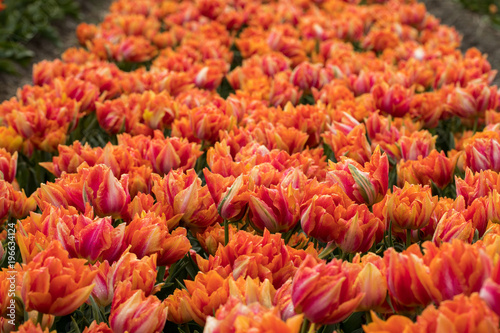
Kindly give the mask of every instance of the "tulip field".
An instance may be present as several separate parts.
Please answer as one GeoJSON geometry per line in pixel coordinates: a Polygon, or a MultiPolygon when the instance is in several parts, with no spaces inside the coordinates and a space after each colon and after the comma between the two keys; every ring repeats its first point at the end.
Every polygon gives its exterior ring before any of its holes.
{"type": "Polygon", "coordinates": [[[492,83],[497,73],[478,49],[459,50],[461,37],[453,27],[444,26],[417,0],[115,0],[100,25],[81,23],[75,33],[81,46],[67,49],[59,59],[34,64],[32,84],[19,88],[15,97],[0,103],[0,332],[142,333],[165,332],[191,333],[264,332],[294,333],[423,332],[500,332],[500,92],[492,83]]]}

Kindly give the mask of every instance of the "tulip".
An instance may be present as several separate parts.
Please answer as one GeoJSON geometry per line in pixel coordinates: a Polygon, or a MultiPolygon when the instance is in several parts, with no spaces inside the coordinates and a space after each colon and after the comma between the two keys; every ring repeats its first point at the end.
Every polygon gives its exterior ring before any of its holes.
{"type": "Polygon", "coordinates": [[[231,297],[217,312],[214,317],[208,317],[204,330],[208,333],[219,333],[226,332],[228,326],[232,328],[231,332],[240,333],[254,331],[262,332],[266,331],[273,332],[294,333],[299,331],[303,320],[303,315],[297,315],[284,321],[279,316],[275,308],[269,308],[258,303],[254,303],[247,305],[235,298],[231,297]]]}
{"type": "Polygon", "coordinates": [[[153,171],[161,175],[166,174],[171,170],[182,168],[183,171],[194,167],[196,162],[197,158],[201,156],[200,145],[193,143],[189,143],[186,139],[170,138],[163,138],[162,134],[155,131],[155,138],[149,142],[146,154],[146,159],[150,161],[153,167],[153,171]]]}
{"type": "Polygon", "coordinates": [[[113,332],[109,326],[106,323],[102,322],[98,324],[97,323],[94,319],[90,326],[84,328],[83,333],[113,333],[113,332]]]}
{"type": "Polygon", "coordinates": [[[191,110],[189,119],[190,121],[191,130],[198,139],[203,140],[207,143],[212,143],[217,141],[219,130],[229,130],[233,126],[234,118],[227,116],[224,112],[213,105],[207,105],[195,108],[191,110]]]}
{"type": "Polygon", "coordinates": [[[491,138],[478,138],[471,141],[465,146],[465,166],[470,168],[474,172],[478,172],[484,170],[491,170],[496,172],[500,172],[500,145],[498,135],[491,138]]]}
{"type": "Polygon", "coordinates": [[[453,239],[459,239],[466,242],[471,243],[474,235],[473,225],[471,221],[466,221],[463,215],[453,209],[452,209],[441,218],[438,223],[434,234],[432,240],[434,242],[438,245],[443,242],[449,242],[453,239]]]}
{"type": "Polygon", "coordinates": [[[366,137],[366,130],[364,124],[359,124],[346,134],[334,128],[330,128],[330,130],[321,135],[326,143],[334,153],[337,160],[341,160],[341,156],[346,156],[361,164],[363,164],[369,161],[372,154],[372,150],[366,137]]]}
{"type": "Polygon", "coordinates": [[[424,259],[429,267],[429,274],[433,283],[429,290],[436,303],[451,299],[455,296],[461,294],[468,296],[475,292],[479,292],[483,284],[490,275],[492,268],[492,264],[491,260],[484,251],[476,246],[471,245],[458,240],[454,240],[450,243],[442,243],[439,248],[431,242],[424,243],[425,251],[424,259]]]}
{"type": "Polygon", "coordinates": [[[153,188],[152,190],[156,197],[157,203],[163,206],[172,206],[174,215],[183,214],[182,220],[186,226],[195,231],[203,230],[207,227],[216,223],[219,218],[215,204],[209,192],[208,186],[201,186],[201,181],[194,170],[190,169],[185,173],[181,170],[172,170],[165,177],[161,178],[158,176],[153,177],[153,188]]]}
{"type": "Polygon", "coordinates": [[[44,329],[42,327],[39,322],[35,325],[33,321],[31,320],[27,320],[27,321],[18,327],[16,332],[23,333],[55,333],[58,331],[54,330],[50,331],[48,327],[44,329]]]}
{"type": "Polygon", "coordinates": [[[135,254],[127,251],[117,260],[111,266],[107,260],[95,264],[91,266],[91,270],[96,273],[94,281],[95,285],[92,295],[97,303],[105,307],[110,304],[116,291],[117,286],[122,282],[130,282],[130,287],[135,290],[140,289],[147,295],[153,294],[157,291],[159,286],[155,286],[157,273],[156,256],[155,254],[149,257],[144,257],[139,260],[135,254]]]}
{"type": "Polygon", "coordinates": [[[198,255],[196,257],[196,261],[200,271],[207,273],[213,270],[224,276],[231,274],[236,277],[242,276],[244,277],[249,276],[253,278],[258,278],[262,281],[268,278],[275,288],[279,288],[290,278],[294,275],[297,269],[309,253],[317,259],[318,254],[316,250],[310,246],[304,250],[297,250],[285,245],[283,240],[279,234],[271,234],[268,230],[264,230],[263,236],[256,235],[240,230],[234,234],[225,247],[219,246],[214,256],[205,259],[198,255]]]}
{"type": "Polygon", "coordinates": [[[309,237],[313,237],[325,243],[341,239],[341,234],[345,233],[345,230],[340,230],[339,225],[335,217],[342,216],[342,213],[346,211],[346,207],[350,207],[353,203],[340,190],[338,193],[334,193],[327,195],[314,195],[311,200],[304,204],[304,208],[301,217],[301,225],[303,230],[309,237]]]}
{"type": "Polygon", "coordinates": [[[394,187],[393,193],[389,195],[386,203],[387,215],[389,219],[399,227],[403,229],[421,229],[429,223],[431,215],[436,205],[437,201],[437,197],[432,197],[431,190],[428,186],[412,185],[405,183],[404,187],[401,189],[394,187]]]}
{"type": "Polygon", "coordinates": [[[401,151],[401,155],[403,159],[408,160],[417,160],[421,157],[424,158],[428,156],[430,152],[434,150],[437,136],[432,136],[430,132],[423,130],[412,133],[410,136],[402,136],[398,141],[401,151]]]}
{"type": "Polygon", "coordinates": [[[388,318],[387,321],[384,321],[378,317],[376,313],[370,310],[371,318],[372,322],[367,325],[363,325],[364,332],[369,333],[396,333],[405,332],[405,330],[413,325],[413,322],[407,317],[400,315],[393,315],[388,318]]]}
{"type": "Polygon", "coordinates": [[[242,175],[235,178],[233,176],[225,177],[218,174],[210,172],[206,167],[203,171],[208,189],[218,209],[219,214],[224,220],[233,221],[240,220],[246,212],[250,194],[249,190],[253,185],[252,178],[242,175]]]}
{"type": "Polygon", "coordinates": [[[496,265],[494,266],[490,276],[483,284],[479,293],[480,298],[500,317],[500,261],[497,261],[496,265]]]}
{"type": "Polygon", "coordinates": [[[287,187],[279,186],[270,189],[263,187],[259,187],[255,192],[250,195],[249,208],[249,218],[255,228],[262,231],[266,228],[271,232],[286,232],[292,230],[299,221],[301,197],[299,188],[294,188],[291,184],[287,187]]]}
{"type": "Polygon", "coordinates": [[[437,152],[437,150],[432,150],[430,154],[426,157],[420,157],[416,160],[401,161],[397,164],[398,186],[402,187],[405,182],[417,185],[419,184],[431,186],[431,182],[434,182],[438,188],[443,189],[451,182],[457,160],[456,158],[449,158],[445,156],[443,152],[437,152]]]}
{"type": "Polygon", "coordinates": [[[70,259],[67,252],[63,249],[59,242],[54,241],[43,251],[33,258],[31,262],[23,267],[23,283],[21,293],[25,306],[28,311],[35,310],[42,313],[63,316],[71,313],[83,304],[90,295],[95,285],[92,282],[97,272],[93,272],[85,264],[87,260],[81,259],[70,259]]]}
{"type": "Polygon", "coordinates": [[[17,168],[17,159],[18,155],[16,151],[12,154],[3,148],[0,148],[0,178],[1,178],[10,183],[12,183],[15,179],[17,168]]]}
{"type": "MultiPolygon", "coordinates": [[[[213,256],[216,252],[219,246],[220,245],[224,245],[225,241],[225,232],[224,227],[221,227],[218,223],[216,225],[209,227],[202,233],[197,233],[195,236],[203,249],[206,253],[213,256]]],[[[237,231],[237,228],[231,224],[232,225],[228,225],[229,231],[228,229],[229,236],[228,234],[230,240],[237,231]]]]}
{"type": "Polygon", "coordinates": [[[119,180],[115,178],[112,171],[103,165],[98,165],[90,170],[86,179],[86,185],[84,189],[86,195],[91,201],[96,213],[100,216],[111,216],[115,218],[119,217],[126,206],[130,201],[130,196],[128,192],[128,178],[124,176],[119,180]]]}
{"type": "Polygon", "coordinates": [[[156,333],[162,332],[166,322],[168,309],[167,305],[154,296],[146,296],[142,290],[134,290],[129,283],[120,283],[116,289],[111,308],[109,319],[110,326],[113,332],[118,333],[133,332],[156,333]]]}
{"type": "Polygon", "coordinates": [[[494,171],[488,170],[473,173],[471,169],[467,168],[465,171],[465,175],[464,179],[455,176],[455,180],[457,192],[457,196],[463,196],[467,205],[471,205],[475,199],[482,197],[487,197],[492,191],[500,186],[500,180],[499,173],[494,171]]]}
{"type": "Polygon", "coordinates": [[[395,84],[391,86],[383,81],[382,83],[374,85],[371,91],[375,101],[376,107],[384,113],[397,117],[402,117],[410,111],[410,105],[413,95],[413,91],[398,84],[395,84]]]}
{"type": "Polygon", "coordinates": [[[23,144],[23,140],[22,136],[17,133],[13,128],[9,126],[10,127],[0,126],[0,147],[6,149],[9,153],[13,154],[21,149],[23,144]]]}
{"type": "Polygon", "coordinates": [[[371,157],[369,162],[362,166],[353,161],[348,159],[344,159],[339,163],[328,165],[332,170],[328,172],[327,177],[328,182],[339,184],[347,195],[354,201],[358,203],[365,203],[370,206],[382,200],[386,194],[388,186],[389,164],[386,153],[382,154],[378,146],[371,157]]]}
{"type": "Polygon", "coordinates": [[[136,216],[125,229],[124,240],[124,244],[131,244],[130,252],[135,253],[139,259],[156,253],[158,260],[157,264],[160,266],[168,266],[173,264],[182,258],[190,250],[191,245],[187,237],[187,233],[186,229],[180,227],[169,233],[167,223],[161,218],[154,213],[144,213],[136,216]],[[143,240],[149,240],[146,242],[143,240]]]}
{"type": "Polygon", "coordinates": [[[386,299],[387,293],[387,284],[386,279],[382,272],[372,263],[368,262],[359,273],[354,282],[354,288],[357,289],[360,294],[366,294],[355,311],[365,311],[373,309],[378,309],[386,299]]]}
{"type": "Polygon", "coordinates": [[[465,333],[480,332],[497,332],[499,325],[499,318],[478,295],[476,292],[468,296],[461,294],[457,295],[453,299],[441,303],[437,309],[432,305],[427,307],[417,319],[414,331],[437,332],[455,332],[460,331],[465,333]]]}
{"type": "Polygon", "coordinates": [[[432,301],[431,296],[427,290],[433,285],[429,278],[420,273],[428,270],[421,258],[414,254],[409,252],[397,253],[392,247],[384,252],[384,260],[387,268],[386,277],[389,294],[396,303],[396,306],[412,307],[421,306],[426,306],[432,301]]]}
{"type": "Polygon", "coordinates": [[[340,322],[346,318],[353,312],[363,299],[364,295],[353,288],[354,281],[357,274],[347,263],[334,259],[329,264],[319,263],[308,256],[299,268],[294,278],[292,286],[292,300],[296,313],[304,313],[305,317],[317,324],[332,324],[340,322]]]}
{"type": "Polygon", "coordinates": [[[318,63],[314,65],[307,62],[304,62],[295,67],[290,77],[290,82],[301,89],[307,91],[314,87],[320,89],[324,83],[320,79],[320,71],[321,67],[318,63]]]}

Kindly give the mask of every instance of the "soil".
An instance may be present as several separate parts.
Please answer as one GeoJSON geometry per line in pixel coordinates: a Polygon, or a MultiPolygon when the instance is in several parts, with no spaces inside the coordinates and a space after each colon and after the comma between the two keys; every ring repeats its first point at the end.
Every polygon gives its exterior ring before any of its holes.
{"type": "Polygon", "coordinates": [[[112,0],[77,0],[80,7],[80,20],[70,17],[65,18],[65,19],[54,23],[60,35],[62,43],[61,47],[55,46],[52,42],[39,38],[35,38],[27,44],[27,47],[35,53],[35,57],[31,61],[30,65],[24,67],[18,66],[18,75],[11,75],[4,73],[0,73],[0,102],[15,95],[18,88],[32,83],[32,66],[44,59],[51,60],[58,58],[66,49],[79,45],[76,36],[76,28],[81,22],[92,23],[96,24],[104,20],[104,18],[109,11],[112,0]]]}
{"type": "MultiPolygon", "coordinates": [[[[60,57],[61,53],[69,47],[78,46],[75,32],[79,22],[96,23],[101,22],[107,13],[112,0],[77,0],[81,9],[81,21],[70,18],[56,23],[62,40],[62,47],[57,47],[47,41],[35,39],[27,46],[36,53],[29,66],[25,68],[20,67],[18,76],[0,73],[0,102],[15,95],[18,88],[31,83],[33,64],[45,59],[51,60],[60,57]]],[[[487,54],[493,69],[500,70],[500,29],[490,25],[489,18],[464,9],[456,0],[421,0],[426,6],[428,11],[441,20],[442,24],[453,26],[463,35],[461,49],[464,53],[468,48],[476,47],[483,53],[487,54]]],[[[500,86],[500,72],[493,83],[500,86]]]]}

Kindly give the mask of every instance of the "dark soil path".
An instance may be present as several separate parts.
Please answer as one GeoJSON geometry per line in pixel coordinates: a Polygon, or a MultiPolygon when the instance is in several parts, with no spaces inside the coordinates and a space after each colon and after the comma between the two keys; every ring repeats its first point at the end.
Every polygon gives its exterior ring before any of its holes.
{"type": "Polygon", "coordinates": [[[28,44],[28,48],[34,52],[35,56],[32,60],[30,65],[25,68],[19,67],[19,75],[9,75],[4,73],[0,73],[0,102],[15,95],[18,88],[23,86],[32,82],[32,65],[46,59],[51,60],[57,58],[68,48],[79,45],[76,38],[76,28],[80,22],[95,23],[101,22],[109,11],[112,0],[77,0],[80,7],[81,21],[68,16],[65,20],[55,23],[57,29],[60,34],[62,45],[61,47],[57,47],[49,41],[43,40],[36,38],[28,44]]]}
{"type": "MultiPolygon", "coordinates": [[[[489,23],[489,18],[464,9],[458,1],[450,0],[419,0],[425,4],[428,12],[440,19],[443,24],[454,26],[457,30],[463,36],[461,49],[463,52],[472,47],[478,48],[482,53],[487,54],[493,69],[500,71],[500,29],[496,28],[489,23]]],[[[498,73],[493,84],[500,86],[500,73],[498,73]]]]}

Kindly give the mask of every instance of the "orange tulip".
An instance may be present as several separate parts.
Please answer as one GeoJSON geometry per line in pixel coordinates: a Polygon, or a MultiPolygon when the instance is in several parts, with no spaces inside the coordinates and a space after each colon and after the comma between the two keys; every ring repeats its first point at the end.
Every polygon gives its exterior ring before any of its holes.
{"type": "Polygon", "coordinates": [[[253,183],[251,178],[244,175],[241,175],[236,178],[232,176],[224,177],[218,174],[210,172],[207,168],[203,170],[207,186],[218,210],[219,214],[224,220],[235,221],[239,220],[243,217],[247,210],[250,193],[253,183]]]}
{"type": "Polygon", "coordinates": [[[429,268],[429,272],[432,282],[431,288],[429,290],[435,302],[440,302],[451,299],[455,296],[461,294],[468,296],[475,292],[479,292],[483,284],[490,275],[492,268],[492,262],[483,249],[463,242],[458,240],[454,240],[450,243],[442,243],[439,248],[431,242],[424,243],[425,253],[424,260],[429,268]]]}
{"type": "Polygon", "coordinates": [[[299,221],[300,215],[300,206],[302,202],[303,195],[301,191],[306,181],[306,176],[298,169],[294,169],[290,173],[283,178],[278,185],[269,188],[262,186],[258,188],[250,195],[249,208],[249,218],[254,227],[258,230],[262,231],[266,228],[271,232],[286,232],[292,230],[299,221]]]}
{"type": "Polygon", "coordinates": [[[106,260],[91,266],[91,270],[96,273],[94,281],[95,287],[92,294],[97,303],[103,306],[108,306],[111,302],[116,288],[122,281],[131,282],[130,287],[134,290],[140,289],[147,295],[154,294],[158,289],[156,282],[157,269],[156,260],[156,254],[138,259],[136,255],[127,251],[118,260],[111,265],[106,260]]]}
{"type": "Polygon", "coordinates": [[[16,151],[12,154],[3,148],[0,148],[0,177],[7,182],[12,183],[15,179],[17,168],[17,159],[18,155],[16,151]]]}
{"type": "Polygon", "coordinates": [[[387,114],[397,117],[402,117],[410,111],[410,105],[413,95],[413,91],[398,84],[390,85],[384,82],[374,85],[371,91],[378,109],[387,114]]]}
{"type": "Polygon", "coordinates": [[[388,187],[389,165],[388,159],[386,153],[382,154],[378,146],[374,152],[369,161],[362,166],[352,160],[343,158],[338,164],[330,163],[329,168],[331,169],[327,174],[327,181],[334,184],[339,184],[350,199],[358,203],[366,203],[369,207],[382,200],[385,196],[388,187]]]}
{"type": "Polygon", "coordinates": [[[193,169],[187,170],[185,174],[181,169],[170,171],[166,176],[162,178],[158,176],[153,176],[153,188],[152,190],[156,197],[157,202],[164,206],[172,206],[174,214],[183,214],[182,220],[187,227],[195,231],[202,230],[211,225],[215,224],[220,218],[217,213],[217,208],[209,192],[208,186],[201,186],[201,181],[198,177],[193,169]]]}
{"type": "MultiPolygon", "coordinates": [[[[216,252],[219,246],[224,245],[225,239],[224,232],[225,232],[224,228],[218,224],[207,228],[203,233],[197,233],[195,236],[202,247],[206,253],[213,256],[216,252]]],[[[229,231],[229,238],[230,240],[238,230],[236,227],[231,224],[228,225],[229,231]]]]}
{"type": "Polygon", "coordinates": [[[384,321],[378,317],[376,313],[370,310],[371,318],[372,322],[367,325],[363,325],[364,332],[369,333],[400,333],[402,332],[407,333],[407,329],[413,325],[413,322],[407,317],[399,315],[393,315],[388,318],[387,321],[384,321]]]}
{"type": "Polygon", "coordinates": [[[255,235],[241,230],[234,234],[226,246],[219,246],[214,256],[205,259],[198,255],[196,257],[196,261],[200,270],[205,273],[214,270],[223,276],[227,276],[231,274],[236,278],[240,276],[258,278],[262,281],[266,279],[270,280],[275,288],[279,288],[290,278],[294,275],[297,269],[308,254],[317,258],[318,254],[316,250],[310,246],[303,250],[297,250],[285,245],[283,240],[280,234],[272,234],[267,230],[265,230],[263,236],[255,235]]]}
{"type": "Polygon", "coordinates": [[[85,264],[87,260],[79,259],[70,259],[67,252],[63,249],[59,242],[54,241],[43,251],[33,258],[31,262],[23,267],[23,283],[21,292],[27,311],[36,310],[43,313],[59,316],[63,316],[71,313],[83,304],[90,295],[95,285],[92,282],[97,272],[93,272],[85,264]]]}
{"type": "Polygon", "coordinates": [[[416,132],[415,132],[408,136],[402,136],[398,141],[399,147],[400,145],[401,155],[404,160],[417,160],[421,157],[424,158],[428,156],[430,152],[434,150],[437,136],[432,136],[431,133],[425,130],[421,130],[416,132]]]}
{"type": "Polygon", "coordinates": [[[385,302],[387,294],[387,283],[383,272],[371,262],[367,262],[361,270],[355,280],[354,287],[361,294],[365,294],[364,298],[361,301],[356,310],[357,311],[365,311],[373,309],[379,309],[381,305],[385,302]]]}
{"type": "Polygon", "coordinates": [[[398,186],[401,187],[407,182],[413,184],[431,185],[431,181],[435,183],[438,187],[442,189],[450,183],[452,179],[457,160],[456,158],[447,158],[442,151],[438,153],[434,148],[427,157],[420,157],[416,160],[401,161],[397,164],[398,186]]]}
{"type": "Polygon", "coordinates": [[[468,167],[465,171],[465,175],[464,179],[458,178],[460,177],[455,177],[455,181],[457,190],[457,196],[463,196],[467,205],[472,204],[475,199],[488,196],[495,188],[500,188],[500,180],[499,173],[491,170],[480,171],[475,173],[468,167]]]}
{"type": "Polygon", "coordinates": [[[23,333],[55,333],[58,331],[54,330],[50,331],[49,328],[42,329],[42,327],[39,322],[38,324],[37,322],[36,326],[32,320],[27,320],[27,321],[18,327],[16,332],[23,333]]]}
{"type": "Polygon", "coordinates": [[[119,284],[115,291],[111,308],[109,319],[110,326],[113,332],[118,333],[133,332],[156,333],[162,332],[167,318],[168,309],[166,303],[160,301],[156,296],[146,296],[142,290],[133,290],[130,283],[124,282],[119,284]]]}
{"type": "Polygon", "coordinates": [[[94,320],[91,324],[90,326],[84,328],[83,333],[113,333],[113,332],[106,323],[101,322],[100,324],[96,324],[98,323],[94,320]]]}
{"type": "Polygon", "coordinates": [[[491,170],[496,172],[500,172],[500,136],[494,132],[495,134],[490,137],[471,139],[465,146],[465,166],[471,168],[475,173],[483,170],[491,170]]]}
{"type": "Polygon", "coordinates": [[[372,153],[372,150],[366,138],[366,130],[364,124],[359,124],[346,134],[336,129],[332,128],[321,135],[323,138],[325,143],[330,146],[331,149],[334,153],[337,160],[340,160],[341,156],[346,156],[361,164],[368,162],[372,153]]]}
{"type": "Polygon", "coordinates": [[[498,260],[493,269],[490,276],[483,284],[480,291],[479,295],[484,302],[500,317],[500,260],[498,260]]]}
{"type": "Polygon", "coordinates": [[[258,303],[252,303],[247,305],[232,296],[217,312],[214,317],[209,316],[204,330],[209,333],[223,333],[227,332],[242,333],[251,331],[262,332],[271,332],[298,333],[300,329],[303,319],[303,315],[297,315],[284,321],[280,318],[276,308],[269,308],[258,303]]]}
{"type": "Polygon", "coordinates": [[[268,280],[261,282],[255,279],[240,277],[236,279],[231,276],[225,278],[213,270],[206,273],[199,272],[193,281],[185,280],[186,289],[177,290],[165,300],[168,307],[173,310],[168,314],[169,320],[178,323],[184,323],[193,320],[200,325],[204,327],[207,317],[210,315],[227,301],[230,296],[236,297],[246,304],[257,302],[269,307],[272,305],[272,300],[274,296],[275,290],[268,280]]]}
{"type": "Polygon", "coordinates": [[[177,228],[169,233],[167,222],[155,213],[147,213],[143,212],[140,216],[136,216],[125,229],[124,238],[124,244],[131,244],[130,252],[134,253],[140,258],[157,253],[158,263],[159,266],[169,266],[181,259],[190,250],[191,245],[187,237],[187,231],[183,228],[177,228]],[[143,240],[149,240],[146,242],[143,240]]]}
{"type": "Polygon", "coordinates": [[[348,207],[352,206],[352,201],[342,192],[338,186],[334,186],[337,191],[331,191],[334,193],[329,193],[325,195],[315,195],[303,205],[301,217],[301,225],[303,230],[309,237],[313,237],[323,242],[327,243],[336,240],[341,239],[341,232],[346,230],[340,230],[336,217],[340,217],[343,213],[345,214],[348,207]]]}
{"type": "Polygon", "coordinates": [[[392,247],[384,252],[384,260],[387,268],[386,277],[389,294],[396,303],[396,310],[398,306],[409,307],[426,306],[432,301],[431,296],[427,290],[431,284],[430,278],[423,279],[421,271],[425,272],[428,268],[424,264],[422,259],[410,252],[413,246],[419,247],[415,244],[405,252],[397,253],[392,247]]]}
{"type": "Polygon", "coordinates": [[[473,239],[474,235],[474,230],[473,226],[472,221],[466,221],[464,217],[461,213],[456,211],[453,209],[443,215],[443,216],[439,221],[436,227],[432,240],[434,242],[438,245],[444,242],[449,242],[453,239],[459,239],[465,242],[471,243],[473,239]]]}
{"type": "Polygon", "coordinates": [[[426,226],[429,222],[433,211],[437,202],[437,198],[432,196],[430,186],[412,185],[405,183],[404,187],[401,189],[394,186],[393,193],[389,195],[386,204],[387,216],[397,227],[404,229],[420,229],[426,226]]]}
{"type": "Polygon", "coordinates": [[[190,113],[190,123],[191,129],[196,137],[197,139],[203,140],[207,143],[212,143],[217,141],[219,130],[230,130],[233,125],[234,125],[235,119],[226,115],[223,110],[221,110],[214,105],[205,105],[207,106],[202,106],[192,109],[190,113]]]}
{"type": "Polygon", "coordinates": [[[416,323],[410,332],[461,332],[468,333],[477,332],[492,333],[498,331],[499,323],[499,318],[478,295],[479,294],[475,293],[469,296],[461,294],[457,295],[453,299],[441,303],[437,309],[433,306],[428,306],[417,319],[416,323]]]}
{"type": "Polygon", "coordinates": [[[356,308],[365,295],[353,288],[355,279],[359,270],[354,270],[354,266],[351,266],[347,263],[334,259],[329,264],[320,263],[308,256],[304,261],[297,271],[294,277],[292,287],[292,300],[296,313],[304,313],[305,317],[314,323],[323,324],[331,324],[340,322],[349,316],[356,308]]]}

